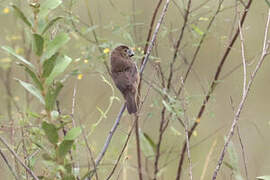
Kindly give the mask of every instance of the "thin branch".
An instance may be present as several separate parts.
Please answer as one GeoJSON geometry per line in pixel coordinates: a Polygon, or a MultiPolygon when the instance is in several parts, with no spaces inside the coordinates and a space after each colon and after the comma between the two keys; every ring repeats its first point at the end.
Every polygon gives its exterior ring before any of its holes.
{"type": "Polygon", "coordinates": [[[217,139],[215,139],[210,149],[208,154],[207,155],[206,159],[202,173],[201,178],[200,176],[200,180],[203,180],[205,176],[207,170],[210,160],[210,158],[217,143],[217,139]]]}
{"type": "Polygon", "coordinates": [[[237,126],[237,133],[241,148],[242,152],[241,150],[242,154],[242,156],[244,164],[245,171],[246,179],[249,180],[248,172],[246,158],[245,152],[244,145],[242,141],[240,133],[240,129],[238,125],[237,126]]]}
{"type": "MultiPolygon", "coordinates": [[[[185,99],[185,97],[183,97],[182,107],[183,109],[184,117],[185,121],[184,126],[187,145],[187,153],[189,165],[189,174],[190,180],[194,179],[192,177],[192,165],[190,152],[190,148],[189,137],[188,132],[189,126],[189,122],[186,110],[185,99]]],[[[183,84],[183,79],[182,82],[183,84]]]]}
{"type": "MultiPolygon", "coordinates": [[[[217,85],[221,71],[226,60],[231,51],[232,48],[236,40],[239,35],[239,28],[238,28],[233,37],[231,41],[228,45],[222,58],[218,66],[214,79],[211,84],[210,88],[206,96],[200,109],[195,122],[191,128],[189,132],[189,136],[190,138],[192,134],[200,122],[202,116],[205,110],[207,104],[209,100],[217,85]]],[[[185,156],[186,148],[186,142],[184,142],[184,144],[182,147],[181,153],[180,156],[180,160],[178,164],[178,168],[177,173],[176,180],[179,180],[180,178],[181,173],[184,160],[185,156]]],[[[245,8],[243,14],[240,19],[241,25],[242,27],[248,13],[248,11],[252,3],[252,0],[249,0],[246,7],[245,8]]]]}
{"type": "MultiPolygon", "coordinates": [[[[74,129],[76,126],[74,115],[75,111],[76,100],[77,86],[77,82],[76,80],[75,85],[73,91],[72,102],[72,106],[71,113],[72,125],[74,129]]],[[[74,159],[73,169],[77,169],[80,170],[79,167],[80,169],[80,165],[79,160],[76,160],[74,159]]],[[[78,154],[78,150],[76,148],[74,151],[74,152],[76,158],[78,154]]],[[[71,159],[73,159],[73,157],[71,151],[70,152],[71,159]]],[[[79,179],[79,176],[75,177],[78,179],[79,179]]]]}
{"type": "Polygon", "coordinates": [[[173,75],[173,67],[177,57],[179,48],[182,41],[183,36],[185,31],[185,29],[187,25],[188,19],[190,12],[191,4],[191,0],[188,1],[186,12],[185,10],[184,22],[182,26],[180,34],[176,45],[174,53],[172,62],[170,64],[170,72],[168,80],[167,89],[169,90],[170,88],[173,75]]]}
{"type": "Polygon", "coordinates": [[[243,65],[243,94],[246,94],[246,87],[247,77],[246,62],[245,54],[244,39],[242,29],[240,22],[239,23],[239,30],[240,34],[241,48],[242,61],[243,65]]]}
{"type": "MultiPolygon", "coordinates": [[[[154,11],[151,21],[147,37],[146,42],[144,49],[144,55],[146,55],[148,48],[149,43],[150,41],[153,28],[157,13],[159,9],[162,2],[162,0],[159,0],[159,1],[154,11]]],[[[143,57],[141,62],[141,66],[145,58],[143,57]]]]}
{"type": "Polygon", "coordinates": [[[101,151],[95,161],[96,168],[97,167],[98,167],[100,163],[100,162],[104,156],[106,152],[111,141],[112,137],[114,134],[120,122],[120,120],[123,114],[126,107],[126,104],[124,104],[121,108],[119,113],[113,126],[109,133],[109,134],[101,151]]]}
{"type": "Polygon", "coordinates": [[[222,4],[224,0],[220,0],[218,6],[218,7],[215,13],[209,22],[208,27],[207,25],[206,31],[202,36],[199,43],[198,47],[197,47],[190,63],[189,64],[186,74],[185,74],[183,79],[183,83],[181,83],[180,86],[179,91],[178,89],[177,96],[179,96],[180,95],[183,87],[183,84],[185,84],[186,81],[193,67],[193,65],[196,60],[198,54],[207,35],[209,31],[212,26],[213,23],[217,16],[220,11],[222,4]]]}
{"type": "Polygon", "coordinates": [[[140,143],[139,128],[139,117],[137,112],[135,115],[135,128],[136,146],[137,156],[138,172],[139,180],[143,180],[142,172],[141,159],[141,152],[140,143]]]}
{"type": "MultiPolygon", "coordinates": [[[[190,10],[191,6],[191,0],[189,0],[187,6],[184,17],[184,23],[183,23],[179,37],[179,38],[175,47],[175,49],[172,61],[170,64],[170,68],[167,85],[166,87],[168,91],[170,88],[173,76],[173,67],[177,57],[179,48],[182,41],[182,40],[185,30],[188,20],[190,10]]],[[[166,126],[164,126],[165,122],[165,118],[166,108],[165,105],[162,109],[161,114],[161,118],[159,130],[159,137],[157,145],[157,150],[155,158],[154,167],[154,180],[158,179],[157,178],[157,174],[159,171],[159,169],[158,164],[159,166],[160,152],[161,144],[163,137],[163,135],[166,129],[166,128],[163,127],[167,127],[169,120],[167,121],[166,126]]],[[[159,66],[162,79],[164,79],[164,76],[160,66],[159,66]]],[[[163,82],[164,87],[162,88],[165,88],[165,83],[163,82]]],[[[165,99],[167,98],[165,97],[164,97],[165,99]]]]}
{"type": "Polygon", "coordinates": [[[215,180],[217,177],[219,171],[223,162],[229,143],[231,139],[234,134],[235,129],[240,118],[241,113],[244,106],[251,87],[257,74],[263,63],[265,58],[268,54],[269,41],[268,40],[268,33],[270,18],[270,8],[268,12],[268,17],[266,25],[264,40],[262,53],[260,59],[251,75],[251,77],[248,83],[246,88],[243,92],[241,101],[238,106],[238,108],[234,116],[234,119],[230,130],[228,134],[222,151],[217,165],[213,175],[212,180],[215,180]]]}
{"type": "Polygon", "coordinates": [[[130,130],[129,131],[127,138],[121,151],[113,168],[109,175],[106,179],[107,180],[109,180],[111,178],[115,171],[117,167],[117,165],[118,165],[121,158],[127,146],[132,133],[135,125],[135,121],[134,121],[132,126],[130,130]]]}
{"type": "Polygon", "coordinates": [[[11,165],[10,165],[8,160],[5,156],[1,150],[0,148],[0,154],[3,159],[7,165],[10,171],[16,180],[20,180],[19,179],[16,175],[16,174],[11,165]]]}
{"type": "Polygon", "coordinates": [[[7,143],[1,136],[0,139],[0,140],[6,147],[11,153],[18,161],[27,171],[33,178],[33,179],[38,180],[39,180],[39,179],[30,168],[25,165],[24,163],[15,152],[15,151],[11,149],[11,148],[7,143]]]}

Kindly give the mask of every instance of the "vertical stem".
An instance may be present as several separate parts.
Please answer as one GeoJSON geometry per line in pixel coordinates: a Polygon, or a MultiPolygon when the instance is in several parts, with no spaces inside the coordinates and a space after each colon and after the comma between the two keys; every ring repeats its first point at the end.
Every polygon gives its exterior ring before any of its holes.
{"type": "Polygon", "coordinates": [[[141,151],[140,144],[139,129],[139,121],[138,121],[139,119],[137,113],[135,116],[135,128],[136,138],[137,152],[137,156],[138,172],[139,180],[143,180],[142,172],[141,161],[141,151]]]}

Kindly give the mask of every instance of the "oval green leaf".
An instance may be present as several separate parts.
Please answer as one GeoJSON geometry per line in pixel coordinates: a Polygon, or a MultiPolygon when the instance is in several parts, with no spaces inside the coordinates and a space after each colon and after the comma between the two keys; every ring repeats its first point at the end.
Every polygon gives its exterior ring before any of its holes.
{"type": "Polygon", "coordinates": [[[74,142],[73,140],[64,140],[60,145],[57,151],[57,157],[62,158],[64,158],[66,155],[71,149],[74,142]]]}
{"type": "Polygon", "coordinates": [[[32,28],[32,24],[30,22],[24,14],[16,5],[12,5],[13,9],[14,9],[15,13],[28,27],[32,28]]]}
{"type": "Polygon", "coordinates": [[[46,80],[45,83],[46,85],[50,85],[56,77],[65,71],[68,66],[72,61],[72,59],[70,57],[66,56],[61,56],[57,58],[56,63],[52,71],[49,76],[46,80]]]}
{"type": "Polygon", "coordinates": [[[27,60],[23,57],[19,55],[10,47],[6,46],[2,46],[3,51],[4,50],[15,57],[19,60],[33,69],[35,69],[34,65],[27,60]]]}
{"type": "Polygon", "coordinates": [[[41,62],[42,62],[47,59],[51,58],[51,56],[52,56],[65,44],[70,40],[70,37],[65,33],[61,33],[58,35],[52,40],[48,43],[46,51],[44,52],[41,58],[41,62]]]}
{"type": "Polygon", "coordinates": [[[44,121],[42,124],[42,128],[44,131],[50,143],[51,142],[53,144],[57,144],[57,143],[59,139],[57,128],[52,124],[50,123],[48,123],[44,121]]]}
{"type": "Polygon", "coordinates": [[[69,131],[68,132],[64,138],[64,140],[74,140],[80,135],[82,131],[80,127],[77,127],[73,128],[69,131]]]}
{"type": "Polygon", "coordinates": [[[44,41],[43,37],[38,34],[33,34],[33,49],[36,55],[41,56],[43,52],[43,49],[44,41]]]}
{"type": "Polygon", "coordinates": [[[21,85],[28,91],[37,98],[38,98],[38,99],[42,104],[46,104],[45,103],[43,96],[41,95],[41,91],[38,89],[33,85],[29,83],[27,83],[21,80],[18,80],[21,85]]]}

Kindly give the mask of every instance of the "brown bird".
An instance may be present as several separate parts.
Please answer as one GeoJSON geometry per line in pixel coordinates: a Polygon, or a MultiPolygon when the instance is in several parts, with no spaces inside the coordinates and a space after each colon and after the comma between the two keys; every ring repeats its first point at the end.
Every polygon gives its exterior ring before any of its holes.
{"type": "Polygon", "coordinates": [[[117,88],[120,90],[124,97],[126,101],[127,109],[129,113],[129,114],[136,113],[137,111],[137,106],[136,99],[138,84],[139,79],[139,75],[136,64],[133,61],[131,57],[135,54],[134,53],[128,46],[122,45],[117,47],[112,51],[110,61],[111,59],[111,72],[113,80],[117,88]]]}

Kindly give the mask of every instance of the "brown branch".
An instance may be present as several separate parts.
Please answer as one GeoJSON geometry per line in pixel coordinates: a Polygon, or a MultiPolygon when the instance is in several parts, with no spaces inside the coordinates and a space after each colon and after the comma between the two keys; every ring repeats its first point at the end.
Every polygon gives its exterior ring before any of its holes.
{"type": "MultiPolygon", "coordinates": [[[[217,83],[217,82],[219,79],[220,74],[224,64],[236,40],[239,35],[239,28],[238,28],[233,37],[231,41],[227,47],[225,52],[218,66],[214,79],[211,84],[210,88],[205,98],[197,116],[197,120],[196,121],[191,128],[189,132],[189,136],[190,138],[192,134],[200,122],[200,120],[203,114],[207,104],[212,94],[216,87],[217,83]]],[[[185,156],[186,148],[186,141],[185,141],[182,147],[181,153],[180,156],[180,160],[179,160],[177,173],[176,180],[179,180],[181,175],[182,168],[185,156]]],[[[245,8],[242,17],[241,15],[240,21],[241,27],[242,27],[247,15],[252,2],[252,0],[249,0],[245,8]]]]}
{"type": "Polygon", "coordinates": [[[186,81],[188,77],[190,72],[191,72],[193,65],[196,60],[198,54],[205,39],[216,17],[220,11],[221,6],[224,0],[221,0],[219,3],[218,7],[215,13],[211,19],[206,29],[206,32],[203,34],[198,46],[192,58],[191,63],[190,63],[187,71],[183,79],[183,83],[180,84],[180,87],[177,93],[177,97],[178,96],[180,95],[182,90],[183,84],[185,84],[186,81]]]}
{"type": "Polygon", "coordinates": [[[107,178],[105,179],[108,180],[111,178],[115,171],[117,167],[117,165],[118,165],[121,158],[127,146],[132,133],[135,125],[135,122],[133,122],[133,124],[128,134],[127,138],[121,151],[113,168],[111,172],[107,178]]]}
{"type": "MultiPolygon", "coordinates": [[[[182,40],[184,33],[188,20],[190,10],[191,6],[191,0],[188,1],[188,2],[186,11],[184,17],[184,23],[183,23],[179,37],[179,38],[175,47],[174,55],[171,63],[170,64],[170,71],[167,84],[167,90],[171,89],[170,88],[173,75],[173,67],[176,60],[178,54],[178,50],[182,41],[182,40]]],[[[166,109],[167,108],[163,107],[161,113],[161,118],[159,130],[159,137],[157,145],[157,150],[155,158],[154,167],[154,178],[152,179],[156,180],[157,178],[157,174],[159,171],[159,167],[158,167],[160,156],[160,152],[161,144],[163,137],[163,135],[165,131],[169,121],[166,124],[166,126],[164,126],[165,122],[165,117],[166,109]]],[[[164,77],[163,73],[161,70],[161,68],[159,64],[160,74],[162,78],[162,82],[163,88],[165,88],[164,77]]],[[[167,99],[166,97],[163,98],[167,99]]]]}
{"type": "Polygon", "coordinates": [[[7,165],[10,171],[16,180],[20,180],[19,179],[16,174],[9,162],[8,160],[1,150],[0,148],[0,154],[3,159],[7,165]]]}
{"type": "MultiPolygon", "coordinates": [[[[148,47],[151,37],[151,33],[152,35],[153,28],[157,13],[159,9],[162,2],[162,0],[159,0],[159,1],[154,11],[151,21],[147,37],[146,42],[144,49],[144,56],[145,56],[147,52],[148,47]]],[[[143,64],[144,58],[145,57],[143,57],[141,61],[141,65],[143,64]]]]}
{"type": "Polygon", "coordinates": [[[11,148],[7,143],[2,137],[0,137],[0,141],[5,145],[8,150],[9,150],[16,160],[18,160],[18,161],[27,171],[33,178],[33,179],[38,180],[39,180],[39,179],[30,168],[25,165],[24,163],[19,157],[14,150],[11,149],[11,148]]]}
{"type": "Polygon", "coordinates": [[[173,75],[173,67],[177,57],[179,48],[181,44],[185,29],[187,25],[188,19],[190,12],[191,4],[191,0],[189,0],[187,6],[187,7],[184,18],[184,22],[182,26],[180,34],[176,45],[174,53],[172,62],[170,64],[170,72],[167,85],[167,89],[169,90],[170,88],[173,75]]]}

